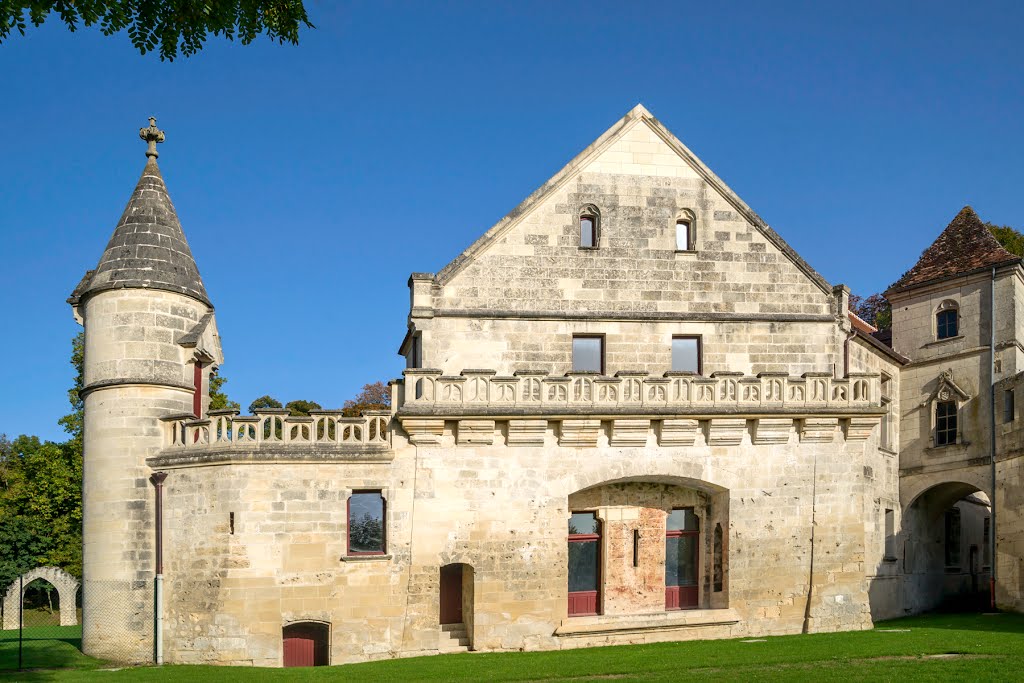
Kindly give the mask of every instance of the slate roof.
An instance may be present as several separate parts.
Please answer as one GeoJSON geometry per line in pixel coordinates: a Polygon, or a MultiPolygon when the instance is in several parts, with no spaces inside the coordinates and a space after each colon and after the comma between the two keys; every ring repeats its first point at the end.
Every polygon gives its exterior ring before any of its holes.
{"type": "Polygon", "coordinates": [[[101,291],[122,288],[148,288],[176,292],[194,298],[212,307],[154,156],[149,157],[137,185],[95,270],[88,273],[75,289],[68,301],[74,305],[82,298],[101,291]]]}
{"type": "Polygon", "coordinates": [[[917,263],[890,287],[888,291],[900,290],[994,266],[1022,260],[1002,247],[970,206],[965,206],[945,229],[930,247],[923,252],[917,263]]]}

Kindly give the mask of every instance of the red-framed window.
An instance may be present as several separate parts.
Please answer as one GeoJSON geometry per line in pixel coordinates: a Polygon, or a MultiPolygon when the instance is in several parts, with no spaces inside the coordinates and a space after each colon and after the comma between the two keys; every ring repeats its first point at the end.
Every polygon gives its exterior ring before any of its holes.
{"type": "Polygon", "coordinates": [[[691,609],[698,606],[699,547],[699,520],[692,508],[673,509],[668,515],[666,527],[666,560],[665,564],[666,602],[666,610],[691,609]]]}
{"type": "Polygon", "coordinates": [[[568,531],[568,616],[596,615],[600,613],[600,591],[601,573],[600,569],[601,547],[601,524],[594,512],[573,512],[570,517],[568,531]]]}
{"type": "Polygon", "coordinates": [[[347,509],[347,555],[382,555],[386,553],[386,502],[380,490],[360,490],[352,493],[348,500],[347,509]]]}
{"type": "Polygon", "coordinates": [[[197,360],[194,364],[194,385],[193,408],[193,414],[197,417],[202,417],[202,396],[203,398],[202,383],[203,375],[202,370],[203,364],[197,360]]]}

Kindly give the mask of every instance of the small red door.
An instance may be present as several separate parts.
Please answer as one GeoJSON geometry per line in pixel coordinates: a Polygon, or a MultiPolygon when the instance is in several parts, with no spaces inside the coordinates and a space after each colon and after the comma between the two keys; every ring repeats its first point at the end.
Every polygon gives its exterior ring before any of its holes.
{"type": "Polygon", "coordinates": [[[457,624],[463,622],[462,588],[463,578],[463,568],[461,564],[442,566],[440,574],[440,624],[457,624]]]}
{"type": "Polygon", "coordinates": [[[300,623],[283,627],[283,667],[322,666],[328,664],[328,629],[326,625],[313,623],[300,623]]]}

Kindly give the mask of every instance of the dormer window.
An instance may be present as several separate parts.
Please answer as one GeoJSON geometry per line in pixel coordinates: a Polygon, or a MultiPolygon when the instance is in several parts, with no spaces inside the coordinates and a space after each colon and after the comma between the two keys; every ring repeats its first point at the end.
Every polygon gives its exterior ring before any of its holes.
{"type": "Polygon", "coordinates": [[[692,212],[688,210],[682,210],[677,215],[675,223],[675,251],[682,252],[694,251],[695,247],[695,218],[692,212]]]}
{"type": "Polygon", "coordinates": [[[956,337],[959,333],[959,323],[958,307],[955,302],[948,300],[942,303],[936,313],[936,339],[941,340],[956,337]]]}
{"type": "Polygon", "coordinates": [[[956,444],[957,438],[957,408],[956,401],[938,401],[935,407],[935,442],[936,446],[944,446],[956,444]]]}
{"type": "Polygon", "coordinates": [[[580,248],[594,249],[598,248],[600,216],[595,206],[589,205],[581,209],[579,216],[580,248]]]}

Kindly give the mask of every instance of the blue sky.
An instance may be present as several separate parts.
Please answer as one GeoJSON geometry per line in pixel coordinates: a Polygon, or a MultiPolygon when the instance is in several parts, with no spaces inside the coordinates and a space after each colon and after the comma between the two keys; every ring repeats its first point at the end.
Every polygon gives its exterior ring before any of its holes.
{"type": "Polygon", "coordinates": [[[0,433],[63,437],[56,421],[67,409],[69,339],[78,329],[64,300],[87,268],[94,267],[145,163],[137,130],[153,114],[167,134],[160,165],[216,310],[225,350],[228,394],[245,405],[262,394],[338,407],[365,383],[398,375],[403,364],[395,352],[406,328],[409,272],[438,270],[638,102],[645,104],[827,279],[864,294],[882,290],[906,270],[964,204],[972,204],[984,219],[1024,228],[1024,128],[1022,3],[664,3],[581,2],[491,3],[340,3],[306,2],[316,29],[303,33],[300,47],[281,47],[263,39],[247,47],[213,38],[199,55],[167,64],[134,51],[125,35],[105,39],[95,29],[69,33],[54,21],[0,46],[0,227],[4,246],[0,285],[6,332],[0,338],[0,433]]]}

